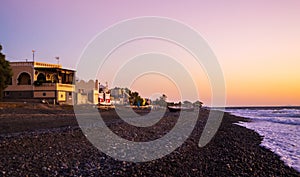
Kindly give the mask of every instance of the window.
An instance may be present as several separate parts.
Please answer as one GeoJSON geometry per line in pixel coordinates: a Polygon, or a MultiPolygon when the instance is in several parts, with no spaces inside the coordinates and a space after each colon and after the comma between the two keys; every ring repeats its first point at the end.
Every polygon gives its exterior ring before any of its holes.
{"type": "Polygon", "coordinates": [[[29,74],[25,72],[24,72],[20,74],[17,80],[18,80],[18,85],[31,85],[31,78],[29,74]]]}
{"type": "Polygon", "coordinates": [[[46,76],[42,73],[40,73],[37,77],[37,81],[41,83],[47,82],[46,81],[46,76]]]}
{"type": "Polygon", "coordinates": [[[46,96],[46,93],[44,91],[43,96],[46,96]]]}
{"type": "Polygon", "coordinates": [[[55,74],[54,73],[51,77],[51,81],[54,83],[58,83],[59,80],[57,75],[55,74]]]}

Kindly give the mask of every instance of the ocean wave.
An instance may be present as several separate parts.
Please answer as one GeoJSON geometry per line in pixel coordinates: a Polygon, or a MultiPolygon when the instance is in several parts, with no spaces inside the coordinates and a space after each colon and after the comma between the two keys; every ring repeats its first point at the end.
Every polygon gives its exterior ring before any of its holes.
{"type": "Polygon", "coordinates": [[[259,108],[261,109],[226,109],[226,112],[237,116],[246,117],[253,120],[250,122],[242,122],[237,124],[247,128],[255,131],[264,137],[261,145],[269,149],[280,156],[281,158],[287,165],[292,167],[299,171],[300,171],[300,143],[299,145],[300,137],[300,109],[293,109],[295,108],[287,109],[288,108],[280,109],[271,109],[269,108],[265,109],[259,108]]]}
{"type": "Polygon", "coordinates": [[[284,108],[286,109],[226,109],[226,112],[228,112],[234,115],[243,117],[250,118],[256,121],[267,121],[275,123],[289,124],[294,125],[300,125],[300,110],[298,109],[288,109],[284,108]]]}
{"type": "Polygon", "coordinates": [[[300,120],[299,118],[283,117],[273,117],[257,118],[253,117],[255,118],[250,118],[254,121],[265,121],[275,123],[285,124],[292,125],[300,125],[300,120]]]}

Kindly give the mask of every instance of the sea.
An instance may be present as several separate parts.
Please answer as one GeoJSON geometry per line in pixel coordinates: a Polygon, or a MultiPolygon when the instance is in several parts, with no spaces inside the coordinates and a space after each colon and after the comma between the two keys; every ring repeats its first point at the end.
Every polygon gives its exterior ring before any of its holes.
{"type": "Polygon", "coordinates": [[[237,108],[226,108],[225,111],[230,113],[233,115],[249,118],[253,121],[247,122],[241,122],[237,124],[253,130],[260,134],[260,135],[264,137],[261,145],[279,155],[285,164],[295,169],[300,172],[300,107],[241,107],[237,108]]]}

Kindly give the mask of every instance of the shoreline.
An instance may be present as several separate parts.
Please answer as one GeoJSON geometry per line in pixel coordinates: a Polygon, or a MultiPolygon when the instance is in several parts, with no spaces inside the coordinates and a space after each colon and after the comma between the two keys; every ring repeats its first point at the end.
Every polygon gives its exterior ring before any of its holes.
{"type": "Polygon", "coordinates": [[[217,109],[217,110],[221,108],[225,110],[228,109],[247,109],[251,110],[260,109],[294,109],[292,108],[299,109],[300,107],[300,106],[296,105],[292,106],[234,106],[218,107],[208,107],[206,108],[213,109],[217,109]]]}
{"type": "MultiPolygon", "coordinates": [[[[260,145],[263,138],[256,132],[241,126],[233,124],[242,121],[249,121],[249,119],[235,116],[225,113],[222,124],[214,138],[205,147],[199,148],[198,143],[200,137],[207,118],[208,111],[201,109],[199,119],[191,135],[182,145],[169,155],[149,162],[138,163],[118,161],[101,152],[92,145],[85,137],[79,128],[71,110],[60,110],[42,109],[34,110],[27,108],[16,108],[12,109],[0,110],[0,135],[15,133],[23,129],[23,133],[10,137],[0,136],[0,175],[7,176],[50,176],[79,175],[110,176],[118,175],[125,176],[195,176],[298,176],[300,175],[296,170],[285,165],[278,155],[260,145]],[[20,114],[36,115],[27,118],[20,114]],[[39,128],[44,128],[45,132],[37,132],[39,128]],[[59,131],[53,131],[56,127],[59,131]]],[[[110,128],[118,132],[125,138],[134,138],[134,141],[143,140],[144,137],[152,138],[154,132],[150,129],[143,130],[137,129],[132,129],[127,125],[114,120],[115,113],[110,111],[106,111],[102,113],[107,116],[111,121],[110,128]],[[132,136],[138,132],[142,135],[140,136],[132,136]]],[[[160,126],[152,127],[158,135],[163,135],[165,130],[171,128],[174,123],[174,114],[168,112],[160,126]]]]}

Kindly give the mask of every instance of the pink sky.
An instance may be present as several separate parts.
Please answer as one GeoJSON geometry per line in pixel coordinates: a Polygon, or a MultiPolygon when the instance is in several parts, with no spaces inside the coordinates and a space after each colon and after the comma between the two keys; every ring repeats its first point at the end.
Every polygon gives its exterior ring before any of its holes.
{"type": "MultiPolygon", "coordinates": [[[[201,36],[206,39],[218,59],[223,71],[226,84],[228,105],[300,105],[300,54],[299,50],[300,42],[300,1],[296,0],[279,1],[264,0],[244,1],[240,0],[216,1],[140,1],[81,1],[65,0],[61,1],[15,0],[1,0],[0,15],[1,28],[0,33],[0,42],[3,46],[7,59],[11,61],[17,61],[32,58],[31,50],[35,48],[37,60],[51,63],[56,62],[55,57],[59,56],[62,64],[66,67],[75,69],[78,60],[86,45],[100,32],[119,21],[140,16],[161,16],[178,20],[196,29],[201,36]]],[[[208,106],[210,102],[210,87],[204,73],[193,68],[189,68],[194,75],[202,99],[208,106]]],[[[148,97],[152,88],[143,89],[140,83],[144,82],[141,77],[132,87],[148,97]]],[[[163,91],[172,99],[176,100],[176,91],[172,89],[163,91]]],[[[98,78],[104,82],[107,78],[98,78]]],[[[165,86],[171,84],[167,82],[165,86]]],[[[153,92],[157,90],[153,87],[153,92]]]]}

